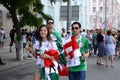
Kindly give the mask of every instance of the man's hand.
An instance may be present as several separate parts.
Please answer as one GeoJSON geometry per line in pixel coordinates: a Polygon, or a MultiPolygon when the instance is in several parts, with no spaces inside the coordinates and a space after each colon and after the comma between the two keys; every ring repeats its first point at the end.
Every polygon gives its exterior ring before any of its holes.
{"type": "Polygon", "coordinates": [[[70,56],[69,55],[65,57],[65,59],[67,62],[70,61],[70,56]]]}

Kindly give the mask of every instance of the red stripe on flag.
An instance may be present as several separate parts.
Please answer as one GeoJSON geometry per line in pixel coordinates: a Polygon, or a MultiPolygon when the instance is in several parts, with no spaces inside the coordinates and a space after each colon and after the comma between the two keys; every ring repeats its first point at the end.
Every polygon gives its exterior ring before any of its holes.
{"type": "Polygon", "coordinates": [[[79,49],[79,47],[73,35],[71,38],[71,41],[65,44],[64,46],[64,50],[67,56],[68,54],[70,57],[70,59],[74,57],[74,51],[77,49],[79,49]]]}

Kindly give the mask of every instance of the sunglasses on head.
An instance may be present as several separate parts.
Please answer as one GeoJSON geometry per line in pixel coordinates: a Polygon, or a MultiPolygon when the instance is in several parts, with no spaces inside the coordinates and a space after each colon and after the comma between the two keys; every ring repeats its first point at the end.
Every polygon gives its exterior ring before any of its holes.
{"type": "Polygon", "coordinates": [[[78,27],[72,27],[72,30],[76,29],[77,30],[80,28],[78,27]]]}
{"type": "Polygon", "coordinates": [[[54,24],[54,22],[48,22],[48,24],[54,24]]]}

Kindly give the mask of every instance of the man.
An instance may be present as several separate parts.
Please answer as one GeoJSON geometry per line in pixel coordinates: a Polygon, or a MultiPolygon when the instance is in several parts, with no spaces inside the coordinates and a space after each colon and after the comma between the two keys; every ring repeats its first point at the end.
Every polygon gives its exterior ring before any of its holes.
{"type": "Polygon", "coordinates": [[[87,33],[86,34],[85,29],[83,29],[82,33],[81,31],[81,36],[86,37],[87,33]]]}
{"type": "Polygon", "coordinates": [[[62,33],[61,34],[62,38],[65,38],[66,36],[66,32],[64,28],[62,28],[62,33]]]}
{"type": "Polygon", "coordinates": [[[13,29],[11,29],[9,36],[10,36],[10,40],[11,40],[9,45],[10,47],[10,52],[12,52],[12,48],[13,44],[15,41],[14,42],[15,32],[16,34],[15,26],[13,24],[13,29]]]}
{"type": "Polygon", "coordinates": [[[54,20],[52,18],[48,18],[47,21],[47,26],[49,30],[49,34],[50,33],[53,40],[56,41],[57,46],[59,50],[60,53],[63,49],[62,44],[62,38],[60,33],[54,30],[54,20]]]}
{"type": "MultiPolygon", "coordinates": [[[[62,42],[63,44],[62,39],[62,38],[60,33],[54,30],[54,20],[52,18],[48,18],[47,21],[47,26],[49,30],[50,35],[51,33],[52,41],[53,39],[56,43],[57,47],[59,51],[59,63],[63,65],[61,67],[66,65],[65,57],[63,53],[63,49],[62,42]]],[[[63,73],[66,75],[67,75],[67,73],[63,73]]],[[[59,74],[62,75],[64,74],[59,74]]],[[[62,69],[63,71],[63,68],[62,69]]],[[[66,70],[66,72],[67,72],[67,71],[66,70]]]]}
{"type": "Polygon", "coordinates": [[[78,22],[74,22],[72,25],[72,36],[69,36],[71,37],[65,40],[64,49],[66,55],[66,59],[68,67],[68,74],[69,80],[85,80],[86,76],[87,65],[86,64],[86,60],[89,55],[89,43],[87,38],[81,36],[80,34],[81,28],[81,24],[78,22]]]}

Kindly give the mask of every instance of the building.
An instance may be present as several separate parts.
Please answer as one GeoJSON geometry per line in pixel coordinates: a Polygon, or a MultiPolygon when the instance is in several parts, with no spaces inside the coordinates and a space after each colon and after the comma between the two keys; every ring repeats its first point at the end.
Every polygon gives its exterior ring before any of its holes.
{"type": "Polygon", "coordinates": [[[120,27],[118,23],[119,21],[119,16],[118,18],[119,14],[119,10],[118,6],[120,5],[117,1],[118,0],[90,0],[90,23],[92,24],[90,24],[93,28],[97,29],[95,28],[110,29],[118,29],[118,27],[120,27]]]}
{"type": "MultiPolygon", "coordinates": [[[[62,19],[60,15],[61,15],[61,7],[65,7],[63,8],[64,10],[67,6],[67,2],[64,2],[64,3],[60,1],[58,1],[54,4],[50,5],[52,4],[48,1],[50,0],[41,0],[44,5],[45,9],[44,7],[45,14],[46,13],[52,16],[53,19],[54,17],[55,23],[55,30],[58,30],[60,32],[62,28],[65,28],[66,30],[67,24],[67,20],[62,19]]],[[[72,14],[72,21],[71,19],[71,24],[73,21],[77,21],[81,23],[83,29],[91,29],[91,26],[89,24],[89,0],[71,0],[71,4],[70,5],[74,7],[72,8],[77,7],[79,11],[79,13],[76,11],[78,14],[77,13],[76,15],[73,8],[72,10],[73,12],[71,13],[73,13],[74,11],[74,14],[72,14]],[[75,19],[75,17],[77,16],[78,19],[75,19]],[[73,16],[74,16],[75,16],[74,18],[73,16]]],[[[68,16],[66,15],[68,14],[64,14],[65,16],[64,17],[68,16]]],[[[68,11],[66,10],[65,9],[66,12],[65,13],[68,11]]]]}
{"type": "Polygon", "coordinates": [[[1,5],[0,6],[0,27],[4,26],[5,30],[6,33],[10,33],[9,32],[12,27],[12,18],[11,20],[10,15],[7,9],[1,5]]]}
{"type": "MultiPolygon", "coordinates": [[[[77,21],[81,23],[83,29],[89,29],[93,28],[89,25],[90,20],[89,22],[89,0],[71,0],[72,12],[73,13],[72,16],[71,24],[73,21],[77,21]]],[[[41,1],[44,6],[44,11],[45,13],[50,15],[55,20],[55,24],[54,27],[55,25],[55,30],[59,30],[57,31],[61,32],[61,29],[64,28],[66,29],[67,25],[67,20],[62,20],[61,15],[60,17],[61,13],[61,8],[62,6],[67,7],[67,2],[58,1],[54,4],[55,3],[51,4],[49,0],[41,0],[41,1]]],[[[3,9],[0,11],[2,14],[2,18],[0,20],[1,21],[0,23],[1,27],[2,25],[8,28],[11,28],[12,24],[12,20],[11,19],[8,11],[7,11],[1,4],[0,9],[3,9]]],[[[46,24],[46,23],[44,20],[44,24],[46,24]]],[[[66,13],[66,18],[67,16],[67,15],[66,13]]],[[[67,12],[67,10],[65,11],[67,12]]],[[[8,29],[7,31],[9,31],[8,29]]]]}

